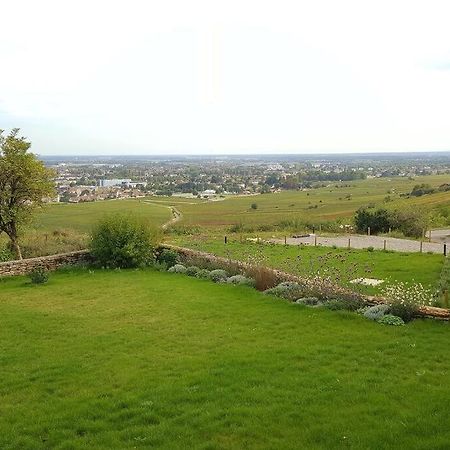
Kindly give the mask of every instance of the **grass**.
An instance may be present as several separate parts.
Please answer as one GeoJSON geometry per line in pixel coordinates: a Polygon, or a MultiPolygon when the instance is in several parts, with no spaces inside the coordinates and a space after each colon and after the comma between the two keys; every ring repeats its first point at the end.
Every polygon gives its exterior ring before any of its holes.
{"type": "MultiPolygon", "coordinates": [[[[378,249],[371,252],[364,250],[306,246],[288,246],[272,244],[260,244],[249,242],[239,242],[237,237],[230,238],[227,244],[223,244],[223,237],[214,239],[191,236],[187,238],[179,238],[176,244],[199,250],[240,260],[259,263],[287,271],[294,274],[307,275],[318,272],[325,276],[333,276],[340,284],[348,285],[348,281],[361,277],[383,279],[386,283],[405,282],[416,282],[436,289],[444,261],[444,257],[438,254],[387,252],[378,249]]],[[[362,291],[371,294],[379,293],[383,285],[377,287],[359,287],[362,291]]]]}
{"type": "Polygon", "coordinates": [[[351,182],[330,182],[328,187],[303,191],[285,191],[273,194],[268,194],[246,197],[239,196],[229,197],[222,201],[212,202],[205,202],[197,204],[187,202],[176,207],[184,214],[183,224],[210,227],[225,227],[235,224],[242,223],[247,226],[264,226],[278,224],[281,220],[329,221],[340,219],[348,222],[359,207],[371,203],[379,204],[391,207],[404,206],[417,206],[435,208],[450,205],[450,192],[445,192],[427,195],[417,198],[400,198],[399,193],[409,193],[416,184],[427,183],[435,187],[448,181],[448,176],[443,175],[417,177],[413,180],[403,177],[399,177],[359,180],[351,182]],[[392,201],[386,204],[382,202],[387,195],[391,196],[392,201]],[[252,202],[257,204],[257,210],[251,208],[252,202]]]}
{"type": "Polygon", "coordinates": [[[71,229],[85,233],[89,232],[94,224],[104,215],[120,212],[130,212],[147,219],[154,225],[161,225],[170,219],[171,213],[167,206],[150,203],[140,200],[127,199],[123,200],[113,200],[74,204],[70,204],[60,203],[47,205],[41,213],[37,214],[32,228],[45,232],[50,232],[56,229],[71,229]]]}
{"type": "Polygon", "coordinates": [[[450,348],[445,344],[450,336],[448,324],[420,319],[404,327],[382,326],[354,314],[306,308],[270,298],[248,288],[219,285],[178,275],[148,271],[77,271],[52,275],[48,285],[31,286],[21,277],[0,282],[0,335],[2,375],[0,379],[0,447],[6,449],[150,448],[249,449],[409,448],[446,448],[450,439],[448,398],[450,394],[450,348]]]}

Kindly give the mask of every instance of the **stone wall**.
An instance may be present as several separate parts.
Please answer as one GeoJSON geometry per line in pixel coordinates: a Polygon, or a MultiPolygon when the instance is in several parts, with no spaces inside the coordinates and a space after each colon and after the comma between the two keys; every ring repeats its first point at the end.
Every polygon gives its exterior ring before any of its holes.
{"type": "Polygon", "coordinates": [[[0,263],[0,277],[22,275],[26,275],[34,269],[38,267],[42,267],[50,271],[66,265],[71,265],[89,261],[89,252],[86,250],[81,250],[68,253],[34,258],[11,261],[0,263]]]}

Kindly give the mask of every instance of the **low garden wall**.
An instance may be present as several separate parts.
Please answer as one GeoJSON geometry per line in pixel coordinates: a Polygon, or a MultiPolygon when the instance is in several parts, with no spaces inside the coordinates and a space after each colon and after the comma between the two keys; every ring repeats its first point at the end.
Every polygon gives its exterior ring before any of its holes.
{"type": "MultiPolygon", "coordinates": [[[[0,263],[0,277],[26,275],[34,269],[40,267],[50,271],[55,270],[63,266],[85,263],[90,261],[90,255],[88,250],[81,250],[68,253],[54,255],[0,263]]],[[[179,254],[181,259],[186,262],[202,262],[216,268],[219,267],[230,270],[237,270],[249,276],[253,277],[258,267],[244,262],[230,259],[203,252],[181,247],[166,244],[160,247],[174,250],[179,254]]],[[[379,297],[362,295],[351,290],[337,285],[333,285],[333,292],[338,295],[340,294],[344,296],[356,295],[365,300],[368,304],[372,305],[385,303],[384,299],[379,297]]],[[[450,310],[443,308],[422,306],[419,310],[421,316],[450,320],[450,310]]],[[[277,282],[290,281],[302,284],[307,283],[306,279],[292,274],[275,269],[265,267],[264,270],[270,272],[277,280],[277,282]]]]}
{"type": "Polygon", "coordinates": [[[89,252],[85,250],[84,250],[61,254],[18,260],[0,263],[0,277],[11,276],[26,275],[34,269],[40,267],[50,271],[55,270],[60,267],[67,265],[71,265],[83,263],[89,261],[89,252]]]}

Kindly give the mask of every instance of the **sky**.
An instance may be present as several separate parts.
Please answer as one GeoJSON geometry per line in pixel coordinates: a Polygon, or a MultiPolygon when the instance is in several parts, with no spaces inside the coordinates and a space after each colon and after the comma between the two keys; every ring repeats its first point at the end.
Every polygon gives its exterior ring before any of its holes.
{"type": "Polygon", "coordinates": [[[228,154],[414,151],[450,151],[450,0],[376,0],[317,0],[311,1],[218,0],[98,1],[0,0],[0,129],[19,127],[33,144],[32,150],[42,155],[185,154],[228,154]]]}

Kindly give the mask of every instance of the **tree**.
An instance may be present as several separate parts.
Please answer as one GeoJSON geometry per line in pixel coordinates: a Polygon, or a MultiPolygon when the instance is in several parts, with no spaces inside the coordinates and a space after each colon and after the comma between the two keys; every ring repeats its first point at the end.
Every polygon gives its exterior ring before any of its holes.
{"type": "Polygon", "coordinates": [[[42,205],[44,197],[48,197],[54,195],[53,171],[47,169],[41,161],[33,154],[29,152],[31,145],[24,137],[19,137],[19,129],[13,129],[7,136],[3,136],[4,131],[0,129],[0,234],[4,232],[9,236],[11,248],[17,259],[22,259],[19,243],[19,229],[31,217],[34,210],[42,205]]]}

